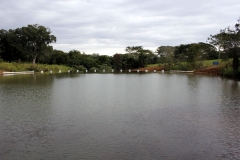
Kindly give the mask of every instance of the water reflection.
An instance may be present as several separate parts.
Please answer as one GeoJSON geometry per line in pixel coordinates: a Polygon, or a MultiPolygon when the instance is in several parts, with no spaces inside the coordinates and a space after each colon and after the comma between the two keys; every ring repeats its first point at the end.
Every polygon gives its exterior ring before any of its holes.
{"type": "Polygon", "coordinates": [[[73,74],[39,75],[20,77],[0,77],[0,159],[101,159],[225,159],[239,159],[240,130],[239,126],[240,114],[239,108],[240,86],[239,82],[229,80],[216,77],[188,74],[163,74],[73,74]]]}
{"type": "Polygon", "coordinates": [[[221,126],[218,131],[222,134],[221,140],[220,138],[219,141],[226,149],[222,152],[222,154],[221,158],[226,159],[239,159],[240,151],[240,123],[239,125],[240,119],[240,85],[239,81],[225,80],[223,82],[222,94],[221,103],[221,117],[220,115],[221,121],[221,126]]]}
{"type": "Polygon", "coordinates": [[[33,148],[30,146],[35,146],[37,141],[37,143],[43,143],[43,136],[47,137],[49,128],[51,128],[48,119],[49,114],[51,111],[51,86],[53,82],[53,79],[47,76],[29,75],[17,75],[19,76],[0,77],[0,118],[0,126],[1,130],[0,135],[0,157],[3,156],[1,159],[5,159],[5,155],[11,155],[6,157],[6,159],[16,159],[19,155],[19,153],[24,154],[29,154],[33,148]]]}

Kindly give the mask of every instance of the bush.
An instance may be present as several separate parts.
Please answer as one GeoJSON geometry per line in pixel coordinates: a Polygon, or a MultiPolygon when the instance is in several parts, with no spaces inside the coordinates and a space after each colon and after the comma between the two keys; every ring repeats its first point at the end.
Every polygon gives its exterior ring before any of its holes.
{"type": "Polygon", "coordinates": [[[240,72],[239,68],[237,72],[234,72],[233,68],[231,67],[227,67],[229,68],[224,68],[222,71],[222,75],[228,77],[232,78],[236,78],[239,79],[240,77],[240,72]]]}
{"type": "Polygon", "coordinates": [[[75,68],[77,70],[81,71],[85,71],[87,69],[82,65],[78,65],[80,66],[73,66],[73,68],[75,68]]]}
{"type": "Polygon", "coordinates": [[[105,70],[107,72],[111,72],[112,71],[112,67],[105,64],[101,65],[99,65],[99,69],[102,71],[105,70]]]}
{"type": "Polygon", "coordinates": [[[30,66],[25,69],[32,71],[39,72],[42,70],[36,65],[38,64],[30,64],[32,65],[28,65],[30,66]]]}
{"type": "Polygon", "coordinates": [[[94,72],[95,70],[98,71],[99,69],[95,67],[93,67],[89,69],[90,72],[94,72]]]}

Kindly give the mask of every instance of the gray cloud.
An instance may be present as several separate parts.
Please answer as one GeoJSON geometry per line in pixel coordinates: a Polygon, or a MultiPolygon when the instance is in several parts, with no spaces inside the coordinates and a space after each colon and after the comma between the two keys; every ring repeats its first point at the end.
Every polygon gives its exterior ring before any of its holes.
{"type": "Polygon", "coordinates": [[[186,0],[172,0],[164,1],[154,0],[150,1],[136,0],[116,0],[112,1],[102,0],[57,0],[53,1],[41,0],[36,1],[24,0],[19,1],[11,0],[5,1],[1,0],[0,11],[0,29],[12,29],[36,23],[50,28],[52,32],[57,38],[57,44],[52,44],[54,48],[67,52],[74,49],[90,54],[95,53],[112,55],[116,53],[123,53],[126,46],[141,45],[145,48],[155,50],[158,46],[165,45],[171,45],[173,46],[183,44],[201,42],[205,42],[210,34],[214,34],[218,33],[220,29],[234,25],[240,16],[240,4],[239,0],[204,0],[200,1],[186,0]]]}

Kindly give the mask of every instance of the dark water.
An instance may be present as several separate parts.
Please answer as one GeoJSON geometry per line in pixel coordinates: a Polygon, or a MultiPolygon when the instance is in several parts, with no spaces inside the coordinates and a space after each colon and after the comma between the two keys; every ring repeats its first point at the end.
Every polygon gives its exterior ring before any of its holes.
{"type": "Polygon", "coordinates": [[[240,159],[240,82],[211,76],[184,74],[159,74],[151,73],[147,74],[67,74],[45,75],[24,75],[4,77],[0,77],[0,160],[24,159],[28,160],[55,159],[147,159],[240,159]]]}

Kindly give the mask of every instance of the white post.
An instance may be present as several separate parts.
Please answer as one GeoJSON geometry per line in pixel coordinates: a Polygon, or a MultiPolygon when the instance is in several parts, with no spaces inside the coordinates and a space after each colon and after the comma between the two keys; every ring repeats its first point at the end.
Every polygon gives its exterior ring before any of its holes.
{"type": "Polygon", "coordinates": [[[131,72],[131,69],[129,69],[129,72],[131,72]]]}
{"type": "Polygon", "coordinates": [[[139,70],[136,71],[139,73],[139,70]]]}
{"type": "Polygon", "coordinates": [[[122,72],[122,69],[119,71],[122,72]]]}
{"type": "Polygon", "coordinates": [[[105,70],[102,71],[105,72],[105,70]]]}
{"type": "Polygon", "coordinates": [[[88,71],[89,70],[86,70],[86,74],[88,71]]]}
{"type": "Polygon", "coordinates": [[[52,74],[52,70],[50,70],[50,74],[52,74]]]}
{"type": "Polygon", "coordinates": [[[70,73],[70,70],[68,70],[68,73],[70,73]]]}
{"type": "Polygon", "coordinates": [[[164,73],[164,70],[162,70],[162,73],[164,73]]]}
{"type": "Polygon", "coordinates": [[[43,71],[40,72],[43,73],[43,71]]]}
{"type": "Polygon", "coordinates": [[[59,73],[61,73],[61,70],[59,70],[59,73]]]}
{"type": "Polygon", "coordinates": [[[148,72],[148,70],[145,70],[145,72],[148,72]]]}
{"type": "Polygon", "coordinates": [[[96,72],[96,70],[93,71],[96,72]]]}

